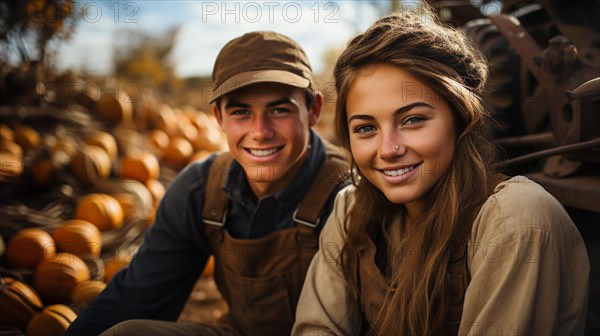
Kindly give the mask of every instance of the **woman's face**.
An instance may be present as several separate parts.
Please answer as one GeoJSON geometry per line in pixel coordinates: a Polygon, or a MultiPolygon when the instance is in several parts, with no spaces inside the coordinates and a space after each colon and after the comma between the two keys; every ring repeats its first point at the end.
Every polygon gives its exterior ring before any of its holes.
{"type": "Polygon", "coordinates": [[[385,194],[390,201],[396,204],[405,204],[410,212],[411,208],[421,209],[425,196],[448,168],[453,157],[455,145],[455,130],[451,109],[448,102],[426,85],[401,68],[389,65],[380,64],[370,66],[360,70],[349,89],[346,105],[351,151],[358,168],[367,179],[385,194]]]}

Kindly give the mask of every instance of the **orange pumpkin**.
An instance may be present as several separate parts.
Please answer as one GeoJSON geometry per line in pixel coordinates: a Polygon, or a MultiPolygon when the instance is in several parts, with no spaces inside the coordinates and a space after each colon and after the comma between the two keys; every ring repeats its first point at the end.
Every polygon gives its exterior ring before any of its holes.
{"type": "Polygon", "coordinates": [[[71,302],[76,305],[81,304],[86,304],[90,302],[96,298],[106,287],[106,283],[99,281],[84,281],[86,282],[79,283],[73,290],[71,294],[71,302]]]}
{"type": "Polygon", "coordinates": [[[90,279],[90,273],[86,264],[78,256],[68,253],[58,253],[54,259],[46,259],[39,263],[35,271],[35,277],[34,284],[37,289],[46,303],[56,303],[69,302],[71,297],[71,292],[76,285],[90,279]]]}
{"type": "Polygon", "coordinates": [[[31,150],[35,148],[40,144],[41,140],[40,134],[34,129],[28,126],[24,125],[19,125],[14,128],[15,134],[15,141],[25,150],[31,150]]]}
{"type": "Polygon", "coordinates": [[[123,178],[136,180],[145,184],[150,179],[154,179],[158,178],[160,171],[160,166],[157,158],[153,154],[146,152],[138,152],[129,155],[123,158],[119,166],[119,175],[123,178]]]}
{"type": "Polygon", "coordinates": [[[169,137],[173,137],[179,135],[180,130],[178,124],[178,119],[176,114],[170,106],[166,104],[162,104],[159,109],[155,125],[159,129],[165,132],[169,137]]]}
{"type": "Polygon", "coordinates": [[[166,190],[165,189],[164,185],[159,181],[155,179],[150,179],[145,184],[148,189],[149,190],[153,200],[154,206],[155,207],[156,207],[164,195],[166,190]]]}
{"type": "Polygon", "coordinates": [[[170,143],[170,139],[166,132],[162,130],[158,129],[155,129],[149,133],[149,141],[152,146],[156,149],[162,152],[163,151],[168,147],[170,143]]]}
{"type": "Polygon", "coordinates": [[[123,220],[123,211],[118,201],[113,197],[107,194],[97,193],[93,193],[85,196],[80,199],[75,210],[75,218],[87,221],[93,224],[101,231],[119,228],[122,226],[123,220]]]}
{"type": "Polygon", "coordinates": [[[104,132],[96,132],[84,140],[87,145],[99,147],[106,151],[109,156],[111,160],[115,160],[117,156],[118,152],[118,148],[117,143],[114,137],[110,133],[104,132]]]}
{"type": "Polygon", "coordinates": [[[60,304],[55,305],[51,305],[47,307],[41,312],[34,316],[27,328],[27,336],[61,336],[65,331],[77,317],[76,313],[70,307],[60,304]]]}
{"type": "Polygon", "coordinates": [[[117,272],[123,268],[127,267],[130,263],[133,257],[129,255],[119,256],[113,259],[108,261],[105,266],[104,282],[108,283],[117,272]]]}
{"type": "Polygon", "coordinates": [[[211,255],[210,255],[207,261],[202,274],[203,277],[209,277],[213,275],[214,271],[214,257],[211,255]]]}
{"type": "Polygon", "coordinates": [[[109,176],[111,167],[111,160],[109,154],[104,150],[98,147],[92,146],[86,146],[73,155],[71,163],[71,169],[74,175],[80,182],[85,183],[96,182],[106,178],[109,176]]]}
{"type": "Polygon", "coordinates": [[[69,163],[74,155],[78,150],[77,145],[74,139],[67,137],[63,138],[57,139],[56,143],[52,146],[53,156],[52,160],[56,164],[61,164],[63,165],[69,163]]]}
{"type": "Polygon", "coordinates": [[[9,154],[20,159],[22,158],[22,155],[23,151],[20,145],[15,142],[8,140],[0,140],[0,152],[2,155],[9,154]]]}
{"type": "Polygon", "coordinates": [[[55,243],[52,238],[47,232],[37,228],[27,228],[19,231],[9,240],[6,256],[8,264],[16,268],[34,268],[43,260],[47,258],[54,258],[56,253],[55,243]]]}
{"type": "Polygon", "coordinates": [[[25,332],[30,321],[36,313],[42,310],[43,306],[41,299],[35,290],[26,284],[10,277],[4,277],[0,283],[0,325],[15,327],[25,332]]]}
{"type": "Polygon", "coordinates": [[[23,172],[23,163],[20,158],[16,157],[11,154],[0,152],[0,181],[7,181],[13,179],[15,179],[20,176],[23,172]]]}
{"type": "Polygon", "coordinates": [[[96,113],[103,119],[113,123],[131,122],[132,118],[133,110],[132,102],[130,97],[125,91],[119,91],[114,94],[107,94],[102,96],[96,101],[95,108],[96,113]]]}
{"type": "Polygon", "coordinates": [[[204,150],[200,150],[196,152],[190,157],[189,163],[199,161],[206,159],[212,153],[209,151],[204,150]]]}
{"type": "Polygon", "coordinates": [[[100,256],[102,243],[101,234],[97,227],[93,224],[87,221],[78,219],[73,219],[67,221],[53,231],[52,236],[56,244],[59,251],[73,254],[83,259],[83,260],[96,258],[100,256]]]}
{"type": "Polygon", "coordinates": [[[0,124],[0,140],[5,140],[14,141],[15,137],[15,132],[8,126],[4,124],[0,124]]]}
{"type": "Polygon", "coordinates": [[[168,162],[175,166],[180,168],[187,164],[190,158],[193,153],[193,147],[189,141],[180,137],[176,137],[172,138],[169,146],[163,153],[163,159],[168,162]]]}

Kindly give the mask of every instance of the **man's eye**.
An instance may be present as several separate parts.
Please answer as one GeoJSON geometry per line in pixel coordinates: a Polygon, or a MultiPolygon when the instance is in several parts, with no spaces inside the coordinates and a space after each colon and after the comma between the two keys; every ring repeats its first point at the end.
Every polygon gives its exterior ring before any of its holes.
{"type": "Polygon", "coordinates": [[[272,114],[276,114],[287,113],[289,112],[289,109],[283,108],[276,108],[272,110],[272,114]]]}
{"type": "Polygon", "coordinates": [[[375,127],[368,125],[362,125],[354,128],[354,133],[363,134],[368,134],[373,132],[377,129],[375,127]]]}
{"type": "Polygon", "coordinates": [[[250,113],[249,110],[243,109],[238,109],[240,110],[235,110],[230,113],[232,115],[248,115],[250,113]]]}

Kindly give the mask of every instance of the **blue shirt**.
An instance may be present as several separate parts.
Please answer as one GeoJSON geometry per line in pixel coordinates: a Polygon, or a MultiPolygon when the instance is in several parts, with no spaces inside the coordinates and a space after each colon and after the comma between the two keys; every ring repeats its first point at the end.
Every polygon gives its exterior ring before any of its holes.
{"type": "MultiPolygon", "coordinates": [[[[64,335],[96,335],[121,321],[133,319],[177,320],[211,253],[211,249],[204,232],[205,225],[202,218],[206,182],[210,171],[209,167],[216,155],[214,154],[204,161],[192,164],[173,179],[157,211],[155,223],[147,233],[139,250],[128,267],[115,275],[105,290],[82,312],[64,335]]],[[[279,230],[296,226],[292,218],[293,213],[306,194],[319,167],[326,157],[324,144],[316,133],[311,130],[310,149],[300,172],[283,191],[257,199],[251,189],[241,166],[235,160],[230,167],[224,186],[230,200],[225,228],[235,238],[259,238],[279,230]]],[[[330,198],[320,221],[324,223],[332,209],[336,191],[330,198]]]]}

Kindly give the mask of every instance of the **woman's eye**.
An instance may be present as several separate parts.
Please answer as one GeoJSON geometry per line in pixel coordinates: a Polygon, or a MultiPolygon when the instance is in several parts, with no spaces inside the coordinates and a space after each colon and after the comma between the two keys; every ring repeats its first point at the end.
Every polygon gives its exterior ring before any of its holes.
{"type": "Polygon", "coordinates": [[[410,116],[404,120],[403,124],[408,125],[415,125],[421,123],[426,120],[426,118],[419,116],[410,116]]]}
{"type": "Polygon", "coordinates": [[[375,127],[368,125],[363,125],[354,128],[354,133],[363,134],[368,134],[373,132],[376,130],[375,127]]]}

